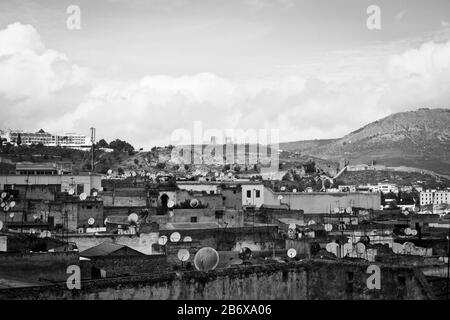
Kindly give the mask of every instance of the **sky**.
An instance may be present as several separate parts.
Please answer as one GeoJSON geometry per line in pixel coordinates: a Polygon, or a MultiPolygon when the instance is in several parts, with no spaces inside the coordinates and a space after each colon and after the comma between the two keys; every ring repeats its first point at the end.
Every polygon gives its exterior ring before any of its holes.
{"type": "Polygon", "coordinates": [[[178,129],[192,130],[195,121],[201,121],[203,129],[227,130],[270,129],[279,130],[280,141],[338,138],[368,123],[393,113],[426,107],[435,108],[450,108],[450,1],[446,0],[226,0],[108,0],[88,1],[44,0],[40,1],[2,0],[0,4],[0,129],[44,130],[56,133],[76,132],[89,135],[89,127],[96,127],[97,138],[128,140],[137,148],[174,143],[172,133],[178,129]],[[73,12],[66,12],[70,4],[80,7],[80,28],[73,30],[66,25],[73,12]],[[372,30],[366,26],[372,14],[366,10],[372,5],[380,7],[380,29],[372,30]]]}

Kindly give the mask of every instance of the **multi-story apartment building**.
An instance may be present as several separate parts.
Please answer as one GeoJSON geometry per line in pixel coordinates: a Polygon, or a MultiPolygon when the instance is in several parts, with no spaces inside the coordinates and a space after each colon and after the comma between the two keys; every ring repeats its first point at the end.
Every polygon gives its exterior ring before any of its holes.
{"type": "Polygon", "coordinates": [[[46,146],[59,146],[80,148],[92,146],[90,140],[87,136],[79,134],[73,133],[67,133],[62,135],[54,134],[49,133],[42,130],[34,133],[29,132],[25,132],[17,130],[11,130],[4,134],[7,141],[11,143],[17,143],[19,135],[21,139],[21,143],[26,145],[37,144],[42,144],[46,146]]]}
{"type": "Polygon", "coordinates": [[[450,204],[450,191],[446,190],[428,190],[420,192],[420,205],[437,204],[450,204]]]}

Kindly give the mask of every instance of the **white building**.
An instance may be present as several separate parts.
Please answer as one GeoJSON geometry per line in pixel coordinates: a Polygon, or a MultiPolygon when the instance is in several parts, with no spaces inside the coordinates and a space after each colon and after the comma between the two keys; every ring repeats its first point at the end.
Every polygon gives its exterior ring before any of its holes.
{"type": "Polygon", "coordinates": [[[437,204],[450,204],[450,191],[442,190],[428,190],[420,192],[420,205],[437,204]]]}
{"type": "Polygon", "coordinates": [[[80,148],[86,148],[92,145],[90,140],[87,136],[79,134],[73,133],[67,133],[62,135],[54,134],[49,133],[42,130],[34,133],[29,132],[25,132],[18,130],[11,130],[4,134],[4,136],[8,142],[12,143],[16,143],[20,134],[21,143],[25,145],[38,144],[42,144],[46,146],[58,146],[80,148]]]}

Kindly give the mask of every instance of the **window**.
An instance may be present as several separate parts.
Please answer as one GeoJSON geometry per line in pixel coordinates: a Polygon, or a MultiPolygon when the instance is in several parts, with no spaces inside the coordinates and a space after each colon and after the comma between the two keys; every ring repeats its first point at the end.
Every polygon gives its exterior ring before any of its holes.
{"type": "Polygon", "coordinates": [[[251,198],[251,190],[247,190],[247,198],[251,198]]]}
{"type": "Polygon", "coordinates": [[[256,196],[255,194],[256,198],[260,198],[260,190],[256,190],[255,193],[256,191],[256,196]]]}
{"type": "Polygon", "coordinates": [[[191,217],[190,220],[191,223],[197,223],[197,217],[191,217]]]}

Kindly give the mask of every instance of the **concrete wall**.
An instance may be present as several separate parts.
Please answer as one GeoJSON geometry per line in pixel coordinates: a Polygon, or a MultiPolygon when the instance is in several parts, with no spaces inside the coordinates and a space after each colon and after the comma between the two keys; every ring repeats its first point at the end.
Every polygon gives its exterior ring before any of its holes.
{"type": "Polygon", "coordinates": [[[248,205],[253,205],[257,207],[259,207],[265,203],[265,194],[264,189],[265,189],[263,185],[252,184],[250,185],[243,185],[241,186],[242,190],[242,204],[243,206],[248,205]],[[259,191],[259,197],[256,196],[257,191],[259,191]],[[250,196],[248,196],[248,191],[250,194],[250,196]]]}
{"type": "Polygon", "coordinates": [[[316,192],[312,193],[300,192],[295,193],[281,192],[274,192],[269,188],[265,188],[264,195],[264,204],[269,205],[275,205],[286,204],[293,210],[304,210],[304,214],[311,214],[328,213],[336,207],[356,207],[370,209],[379,210],[381,202],[381,198],[379,193],[322,193],[316,192]],[[280,194],[284,198],[281,200],[277,199],[280,194]]]}
{"type": "Polygon", "coordinates": [[[58,191],[66,192],[70,189],[72,185],[79,184],[84,186],[84,192],[90,195],[90,191],[93,187],[98,190],[101,186],[101,175],[27,175],[0,175],[0,190],[4,190],[4,184],[11,185],[60,185],[62,189],[58,191]]]}
{"type": "Polygon", "coordinates": [[[19,279],[39,281],[39,279],[44,279],[54,281],[65,281],[67,278],[66,270],[69,265],[77,265],[79,262],[79,256],[77,252],[55,252],[51,253],[21,253],[17,254],[9,253],[0,253],[0,277],[5,276],[17,278],[19,279]]]}
{"type": "Polygon", "coordinates": [[[123,300],[137,299],[148,300],[184,299],[191,300],[242,300],[286,300],[349,299],[386,299],[390,300],[401,299],[427,299],[434,298],[424,276],[414,269],[403,267],[393,267],[381,266],[381,290],[368,289],[366,283],[368,276],[366,272],[368,264],[363,263],[336,262],[320,260],[313,261],[308,260],[294,263],[280,263],[265,265],[248,266],[204,272],[197,271],[160,274],[151,276],[132,277],[117,279],[106,279],[83,282],[81,291],[70,291],[63,286],[54,286],[0,290],[0,299],[79,299],[102,300],[118,299],[123,300]]]}

